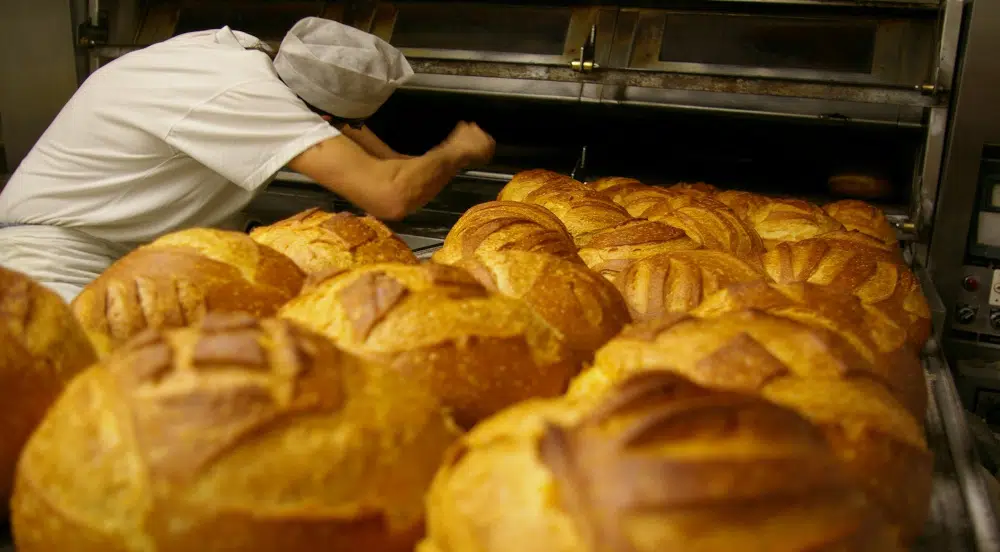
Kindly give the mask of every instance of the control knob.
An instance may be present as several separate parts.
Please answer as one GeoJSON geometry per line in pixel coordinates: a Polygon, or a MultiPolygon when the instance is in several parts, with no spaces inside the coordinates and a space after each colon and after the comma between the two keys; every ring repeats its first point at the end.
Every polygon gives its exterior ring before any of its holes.
{"type": "MultiPolygon", "coordinates": [[[[964,304],[960,304],[956,311],[956,318],[959,323],[964,324],[970,324],[975,320],[977,313],[977,309],[970,305],[964,304]]],[[[993,318],[991,313],[991,323],[993,318]]]]}
{"type": "Polygon", "coordinates": [[[991,309],[989,316],[989,322],[991,327],[995,329],[1000,329],[1000,309],[991,309]]]}

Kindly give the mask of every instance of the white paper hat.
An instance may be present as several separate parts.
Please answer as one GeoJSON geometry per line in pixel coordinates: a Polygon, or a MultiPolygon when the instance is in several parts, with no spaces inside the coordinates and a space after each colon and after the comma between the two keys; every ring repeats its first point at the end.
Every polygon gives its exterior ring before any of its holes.
{"type": "Polygon", "coordinates": [[[297,22],[284,38],[274,62],[275,69],[286,85],[301,98],[311,105],[338,117],[350,119],[364,119],[375,113],[394,91],[414,75],[412,69],[402,53],[386,42],[373,35],[334,21],[315,17],[309,17],[297,22]]]}

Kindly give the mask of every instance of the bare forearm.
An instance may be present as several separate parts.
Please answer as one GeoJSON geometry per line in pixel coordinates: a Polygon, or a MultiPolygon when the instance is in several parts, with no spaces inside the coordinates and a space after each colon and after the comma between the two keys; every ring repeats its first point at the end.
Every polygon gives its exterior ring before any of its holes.
{"type": "Polygon", "coordinates": [[[368,153],[377,159],[384,160],[401,160],[414,158],[410,156],[398,153],[385,143],[366,126],[358,129],[345,126],[340,129],[342,133],[360,146],[368,153]]]}

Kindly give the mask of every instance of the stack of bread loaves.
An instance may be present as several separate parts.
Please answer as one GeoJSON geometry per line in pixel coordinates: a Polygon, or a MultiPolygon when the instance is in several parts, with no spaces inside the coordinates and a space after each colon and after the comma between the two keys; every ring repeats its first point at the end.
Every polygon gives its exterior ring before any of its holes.
{"type": "Polygon", "coordinates": [[[168,235],[121,258],[78,296],[70,312],[56,297],[21,276],[0,271],[0,400],[18,415],[0,414],[0,496],[13,480],[12,520],[19,552],[355,550],[441,552],[642,552],[903,551],[920,533],[928,510],[932,462],[922,427],[928,397],[918,354],[930,331],[928,306],[881,210],[856,200],[820,206],[695,183],[656,188],[621,176],[585,183],[549,170],[518,173],[493,201],[468,209],[429,262],[420,263],[388,228],[372,218],[310,210],[247,235],[199,228],[168,235]]]}
{"type": "MultiPolygon", "coordinates": [[[[574,380],[565,399],[516,407],[482,424],[466,438],[454,460],[443,466],[429,500],[429,535],[423,546],[426,552],[503,548],[524,523],[536,534],[540,549],[593,550],[653,550],[677,544],[707,550],[894,549],[908,545],[920,534],[928,511],[932,462],[922,427],[928,397],[917,353],[929,334],[929,312],[915,276],[905,265],[889,223],[878,208],[854,200],[821,207],[799,200],[775,198],[697,184],[655,188],[627,178],[599,179],[586,194],[575,181],[536,170],[510,183],[529,192],[503,191],[501,198],[528,203],[531,197],[553,197],[553,202],[538,204],[554,212],[571,212],[574,206],[552,204],[600,194],[627,210],[632,219],[589,233],[576,253],[586,265],[615,284],[636,323],[597,351],[592,365],[574,380]],[[618,385],[635,374],[670,373],[708,388],[754,395],[798,413],[815,427],[847,476],[879,513],[878,537],[849,533],[862,541],[833,545],[832,532],[806,530],[795,537],[815,539],[799,545],[701,542],[688,524],[701,523],[673,508],[670,515],[652,513],[669,486],[646,488],[640,515],[629,513],[638,504],[625,477],[638,477],[646,465],[602,458],[616,449],[595,438],[618,443],[640,440],[644,449],[659,450],[653,442],[671,432],[625,421],[589,427],[579,405],[613,400],[618,385]],[[516,443],[541,455],[522,461],[511,447],[516,443]],[[491,513],[497,499],[493,485],[504,490],[504,514],[491,513]],[[485,531],[492,535],[488,545],[475,539],[485,531]],[[494,443],[504,443],[504,452],[493,450],[494,443]],[[558,448],[563,456],[547,456],[558,448]],[[543,496],[557,496],[554,505],[543,496]]],[[[684,477],[686,494],[724,488],[731,509],[712,524],[731,530],[750,522],[763,535],[770,534],[765,521],[747,522],[738,512],[743,499],[738,488],[747,470],[762,469],[771,461],[744,455],[745,465],[731,473],[732,480],[697,483],[693,466],[656,467],[657,476],[684,477]]],[[[504,240],[503,223],[483,232],[512,250],[516,239],[504,240]]],[[[645,400],[624,410],[633,416],[650,405],[645,400]]],[[[474,227],[485,228],[490,219],[480,217],[474,227]]],[[[682,405],[662,406],[663,415],[682,405]]],[[[774,530],[783,539],[795,532],[774,530]]],[[[475,263],[458,263],[475,272],[475,263]]],[[[684,420],[698,428],[697,417],[684,420]]],[[[686,496],[703,507],[707,501],[686,496]]]]}

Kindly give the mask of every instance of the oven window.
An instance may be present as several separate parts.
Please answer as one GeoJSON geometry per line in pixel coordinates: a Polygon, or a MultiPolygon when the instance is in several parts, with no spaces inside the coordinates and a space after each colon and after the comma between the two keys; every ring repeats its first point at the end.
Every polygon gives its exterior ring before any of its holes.
{"type": "Polygon", "coordinates": [[[391,41],[393,45],[402,48],[460,50],[561,56],[572,15],[571,9],[492,5],[428,4],[399,4],[391,41]]]}
{"type": "Polygon", "coordinates": [[[289,29],[301,19],[310,16],[319,16],[323,8],[323,2],[304,2],[270,3],[255,2],[233,5],[226,3],[203,2],[199,5],[181,8],[174,34],[177,35],[194,31],[217,29],[228,25],[233,29],[248,33],[262,40],[280,42],[289,29]]]}
{"type": "Polygon", "coordinates": [[[833,72],[856,73],[871,73],[877,27],[877,21],[837,21],[799,18],[701,14],[667,15],[659,56],[660,62],[676,62],[759,67],[774,69],[802,69],[833,72]]]}

